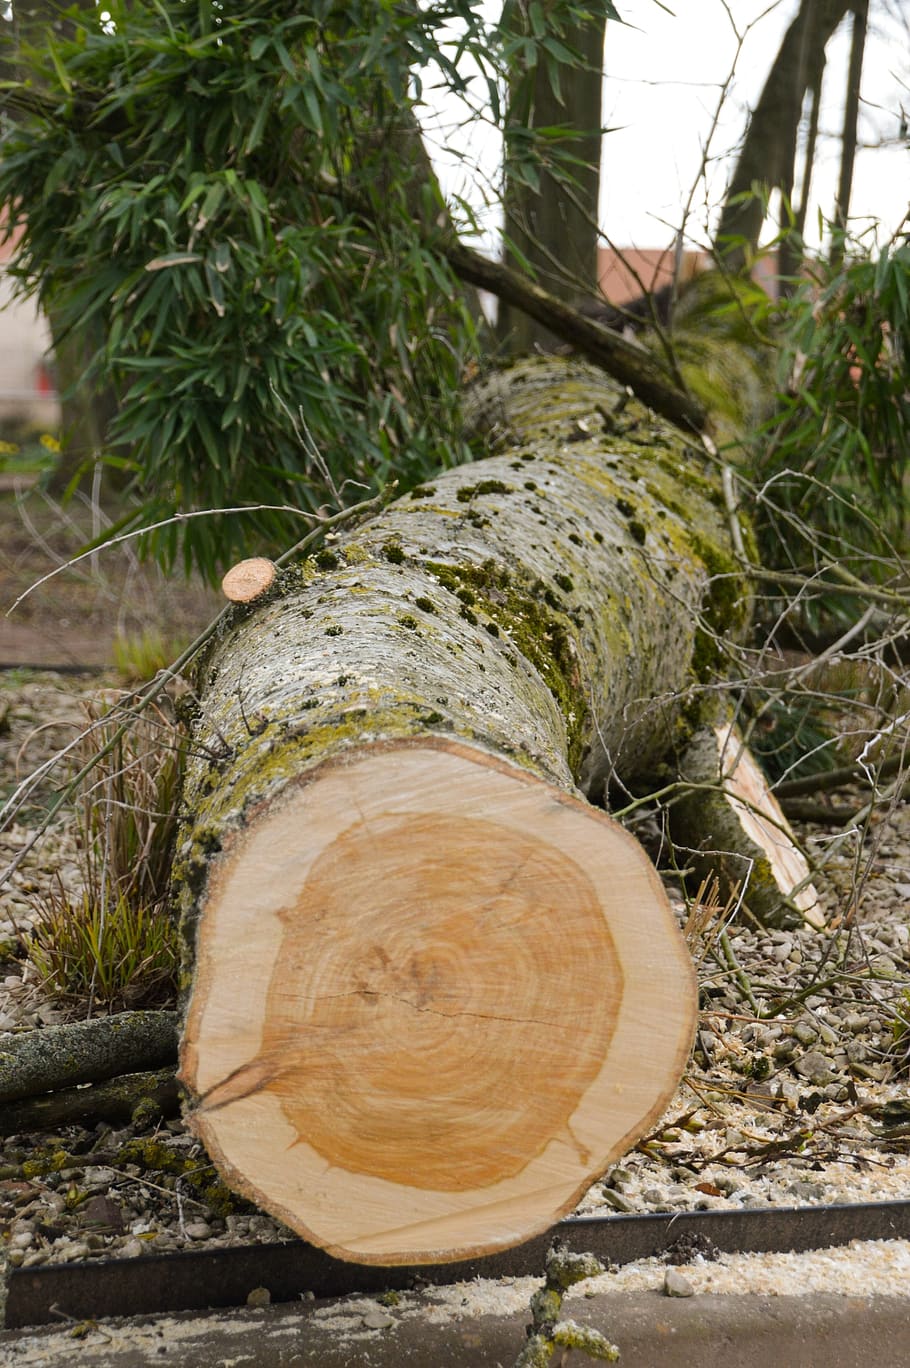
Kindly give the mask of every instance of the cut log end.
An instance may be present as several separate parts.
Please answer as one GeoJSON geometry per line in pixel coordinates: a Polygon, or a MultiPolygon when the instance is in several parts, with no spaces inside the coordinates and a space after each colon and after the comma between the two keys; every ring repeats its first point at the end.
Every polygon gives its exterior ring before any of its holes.
{"type": "Polygon", "coordinates": [[[726,892],[742,886],[745,904],[760,922],[770,925],[804,922],[819,930],[826,925],[808,864],[760,768],[733,725],[726,722],[697,732],[681,764],[681,774],[697,788],[672,813],[676,836],[693,855],[696,872],[718,875],[726,892]]]}
{"type": "Polygon", "coordinates": [[[672,1095],[687,1057],[696,1018],[693,968],[660,884],[636,842],[606,816],[479,749],[425,737],[420,743],[365,747],[346,762],[328,763],[257,817],[224,854],[212,876],[200,921],[196,980],[182,1047],[182,1077],[198,1101],[191,1123],[230,1182],[304,1236],[340,1257],[385,1264],[465,1258],[517,1243],[552,1224],[657,1117],[672,1095]]]}
{"type": "Polygon", "coordinates": [[[269,589],[275,581],[277,572],[275,564],[269,559],[258,557],[243,560],[234,565],[224,576],[222,582],[222,591],[227,599],[236,603],[248,603],[254,601],[269,589]]]}

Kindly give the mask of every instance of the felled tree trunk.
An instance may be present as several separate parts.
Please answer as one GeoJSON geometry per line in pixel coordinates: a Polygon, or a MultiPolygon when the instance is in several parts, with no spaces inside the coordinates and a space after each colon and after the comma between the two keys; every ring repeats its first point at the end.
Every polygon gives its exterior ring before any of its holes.
{"type": "Polygon", "coordinates": [[[637,843],[586,799],[601,800],[609,780],[645,771],[685,732],[679,702],[694,665],[709,670],[715,650],[710,627],[737,632],[749,617],[746,590],[729,549],[728,517],[705,453],[587,364],[536,360],[520,365],[480,387],[475,421],[500,454],[444,474],[293,570],[237,615],[205,663],[176,878],[185,923],[187,1005],[180,1070],[193,1102],[191,1124],[230,1183],[335,1255],[380,1263],[456,1259],[516,1243],[555,1222],[664,1109],[686,1060],[696,1015],[693,971],[661,886],[637,843]]]}

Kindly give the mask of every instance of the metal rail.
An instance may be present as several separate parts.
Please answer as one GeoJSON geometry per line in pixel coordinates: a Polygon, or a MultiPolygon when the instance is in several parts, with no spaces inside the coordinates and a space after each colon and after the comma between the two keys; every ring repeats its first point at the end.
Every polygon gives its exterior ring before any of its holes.
{"type": "Polygon", "coordinates": [[[382,1267],[342,1262],[301,1241],[279,1243],[14,1269],[9,1278],[4,1326],[11,1329],[71,1318],[78,1320],[242,1306],[253,1287],[268,1287],[273,1302],[292,1301],[307,1291],[322,1299],[403,1289],[422,1284],[442,1285],[467,1279],[542,1275],[546,1252],[556,1237],[573,1250],[595,1253],[606,1265],[619,1265],[681,1249],[727,1252],[802,1252],[861,1240],[910,1238],[910,1201],[851,1205],[578,1217],[566,1219],[548,1232],[516,1248],[495,1255],[453,1263],[404,1267],[382,1267]]]}

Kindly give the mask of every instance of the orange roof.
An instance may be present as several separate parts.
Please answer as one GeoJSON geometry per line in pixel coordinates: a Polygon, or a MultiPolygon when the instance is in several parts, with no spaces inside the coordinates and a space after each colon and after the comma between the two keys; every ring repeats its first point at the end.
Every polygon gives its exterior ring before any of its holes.
{"type": "MultiPolygon", "coordinates": [[[[600,248],[599,253],[599,282],[603,294],[612,304],[623,305],[638,297],[644,292],[651,293],[672,282],[676,267],[675,249],[671,248],[640,249],[636,248],[622,249],[600,248]]],[[[687,281],[711,264],[707,253],[691,250],[683,250],[680,268],[680,282],[687,281]]]]}

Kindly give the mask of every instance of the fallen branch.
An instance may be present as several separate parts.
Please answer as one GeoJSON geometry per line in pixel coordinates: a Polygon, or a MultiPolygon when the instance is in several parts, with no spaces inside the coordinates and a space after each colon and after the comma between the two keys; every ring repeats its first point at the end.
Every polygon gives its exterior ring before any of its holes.
{"type": "Polygon", "coordinates": [[[177,1115],[179,1111],[179,1091],[173,1067],[153,1071],[135,1073],[94,1085],[69,1088],[6,1104],[0,1110],[0,1135],[53,1131],[62,1126],[85,1124],[93,1126],[99,1122],[124,1123],[139,1120],[146,1122],[177,1115]]]}
{"type": "Polygon", "coordinates": [[[81,1022],[12,1034],[4,1038],[0,1052],[0,1102],[8,1103],[80,1084],[97,1082],[172,1064],[177,1057],[178,1017],[174,1011],[135,1011],[81,1022]]]}
{"type": "Polygon", "coordinates": [[[639,399],[664,418],[687,431],[703,432],[707,424],[707,412],[691,395],[679,389],[649,351],[574,309],[505,265],[487,259],[457,240],[444,244],[443,254],[457,275],[469,284],[494,294],[497,298],[518,308],[602,368],[615,379],[628,386],[639,399]]]}
{"type": "MultiPolygon", "coordinates": [[[[779,783],[773,791],[779,801],[825,792],[830,792],[855,785],[872,786],[873,780],[870,776],[870,767],[854,763],[847,766],[779,783]]],[[[873,772],[875,781],[888,777],[900,771],[902,767],[910,767],[910,761],[905,754],[895,754],[884,759],[873,772]]]]}

